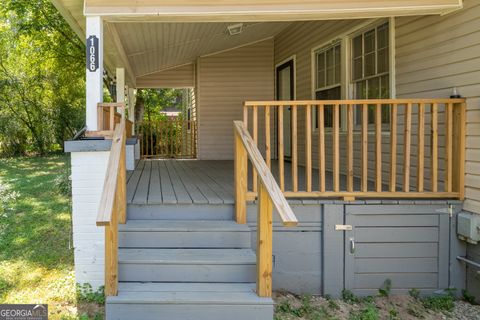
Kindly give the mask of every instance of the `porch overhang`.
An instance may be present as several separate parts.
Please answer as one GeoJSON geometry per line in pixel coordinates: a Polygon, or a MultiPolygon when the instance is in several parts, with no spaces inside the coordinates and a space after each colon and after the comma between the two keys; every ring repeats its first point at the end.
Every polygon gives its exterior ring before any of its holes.
{"type": "Polygon", "coordinates": [[[174,22],[181,21],[187,22],[254,21],[289,21],[312,20],[341,19],[374,18],[389,16],[444,14],[462,8],[462,0],[392,0],[388,1],[370,0],[325,0],[321,1],[315,0],[300,0],[296,1],[278,0],[247,0],[240,3],[236,0],[213,1],[177,0],[168,0],[164,1],[150,0],[137,1],[125,0],[116,1],[106,0],[85,0],[84,11],[85,16],[93,15],[102,16],[109,21],[129,21],[133,20],[174,22]]]}

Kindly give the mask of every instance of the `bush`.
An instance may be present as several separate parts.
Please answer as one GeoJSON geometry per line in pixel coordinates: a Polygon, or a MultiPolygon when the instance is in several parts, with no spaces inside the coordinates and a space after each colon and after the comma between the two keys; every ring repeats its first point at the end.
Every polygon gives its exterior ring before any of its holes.
{"type": "Polygon", "coordinates": [[[72,186],[71,179],[71,172],[70,167],[67,166],[61,170],[58,175],[55,179],[54,182],[55,190],[61,195],[69,197],[71,196],[71,190],[72,186]]]}

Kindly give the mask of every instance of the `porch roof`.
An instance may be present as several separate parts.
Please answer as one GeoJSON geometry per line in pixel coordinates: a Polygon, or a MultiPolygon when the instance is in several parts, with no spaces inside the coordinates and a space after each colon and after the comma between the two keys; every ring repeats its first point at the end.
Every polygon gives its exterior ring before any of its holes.
{"type": "Polygon", "coordinates": [[[81,39],[85,39],[86,15],[101,15],[105,20],[104,39],[104,59],[106,68],[112,75],[116,67],[124,67],[127,72],[127,84],[134,87],[138,78],[193,62],[200,56],[208,55],[244,45],[275,36],[287,27],[293,21],[312,20],[373,18],[395,16],[429,14],[444,14],[462,7],[462,0],[394,0],[390,1],[368,0],[300,0],[296,1],[278,0],[247,0],[240,3],[234,0],[211,1],[203,0],[168,0],[164,1],[148,0],[137,1],[125,0],[116,1],[104,0],[51,0],[81,39]],[[236,22],[243,22],[243,33],[231,37],[226,30],[229,25],[236,22]]]}

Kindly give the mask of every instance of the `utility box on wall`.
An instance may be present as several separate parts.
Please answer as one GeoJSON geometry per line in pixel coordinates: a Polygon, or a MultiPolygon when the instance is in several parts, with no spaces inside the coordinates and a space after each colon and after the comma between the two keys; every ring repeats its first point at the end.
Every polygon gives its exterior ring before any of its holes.
{"type": "Polygon", "coordinates": [[[458,215],[458,228],[457,232],[458,234],[458,238],[472,244],[477,244],[480,240],[480,215],[464,212],[463,212],[458,215]]]}

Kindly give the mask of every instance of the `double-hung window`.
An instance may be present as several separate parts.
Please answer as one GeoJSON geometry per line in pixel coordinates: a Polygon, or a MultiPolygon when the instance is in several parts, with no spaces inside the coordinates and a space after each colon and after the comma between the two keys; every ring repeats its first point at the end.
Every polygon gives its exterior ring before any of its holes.
{"type": "MultiPolygon", "coordinates": [[[[315,96],[316,100],[340,100],[342,91],[341,76],[342,71],[341,64],[341,46],[340,42],[336,42],[336,43],[321,49],[315,52],[315,96]]],[[[333,106],[325,106],[325,127],[333,127],[333,106]]],[[[316,116],[316,112],[314,112],[314,120],[315,128],[318,128],[318,120],[316,116]]]]}
{"type": "MultiPolygon", "coordinates": [[[[351,74],[354,98],[357,99],[386,99],[390,98],[390,58],[389,29],[389,24],[385,23],[367,30],[353,37],[351,44],[351,62],[352,70],[351,74]]],[[[390,108],[382,107],[382,123],[389,123],[390,119],[390,108]]],[[[368,123],[374,123],[374,110],[375,106],[371,105],[368,110],[368,123]]],[[[360,114],[358,111],[357,116],[357,123],[360,123],[360,114]]]]}

